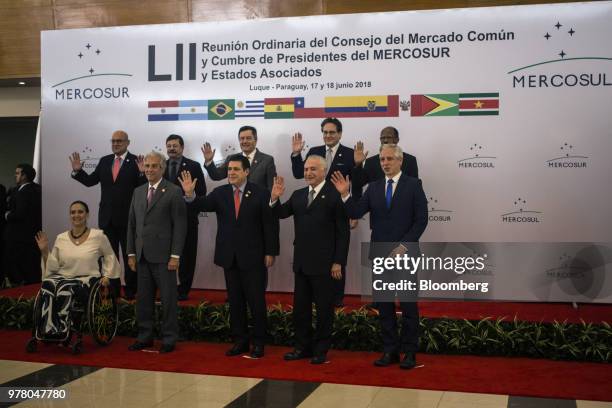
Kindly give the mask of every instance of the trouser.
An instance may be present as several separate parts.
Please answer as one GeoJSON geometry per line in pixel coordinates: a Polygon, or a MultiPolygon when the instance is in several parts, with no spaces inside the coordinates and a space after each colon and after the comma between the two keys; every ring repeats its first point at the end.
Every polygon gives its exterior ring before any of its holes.
{"type": "Polygon", "coordinates": [[[402,314],[401,317],[401,330],[398,336],[398,325],[395,306],[395,302],[378,302],[377,307],[379,312],[379,316],[384,352],[390,353],[401,352],[415,352],[418,350],[419,324],[419,319],[418,306],[416,302],[401,302],[399,303],[402,314]]]}
{"type": "Polygon", "coordinates": [[[20,284],[31,284],[41,282],[41,255],[36,242],[5,241],[4,250],[4,262],[5,272],[11,283],[15,285],[20,284]]]}
{"type": "Polygon", "coordinates": [[[187,296],[192,286],[196,264],[197,257],[198,235],[198,226],[197,219],[195,220],[188,219],[187,230],[183,252],[181,256],[179,267],[179,277],[178,294],[187,296]]]}
{"type": "MultiPolygon", "coordinates": [[[[123,265],[125,285],[125,295],[130,297],[135,295],[137,291],[137,274],[129,269],[128,265],[127,242],[127,226],[120,226],[108,225],[102,229],[109,241],[117,258],[123,260],[123,265]],[[121,246],[121,258],[119,252],[121,246]]],[[[111,286],[118,297],[120,294],[121,281],[119,277],[115,279],[110,279],[111,286]]]]}
{"type": "Polygon", "coordinates": [[[235,343],[245,344],[249,344],[250,337],[254,345],[264,345],[266,337],[267,317],[267,310],[265,296],[265,281],[266,269],[263,264],[259,270],[246,270],[239,268],[235,258],[232,267],[228,268],[224,270],[226,279],[229,299],[230,313],[230,328],[235,343]],[[253,329],[252,336],[249,336],[248,329],[247,304],[253,318],[253,329]]]}
{"type": "Polygon", "coordinates": [[[319,275],[304,275],[301,271],[295,274],[293,319],[295,330],[295,348],[300,350],[311,351],[316,355],[325,355],[331,346],[333,323],[333,303],[334,281],[329,272],[319,275]],[[312,304],[314,300],[316,311],[316,328],[313,332],[312,321],[312,304]]]}
{"type": "Polygon", "coordinates": [[[176,283],[177,275],[175,271],[169,271],[166,263],[150,263],[143,258],[138,263],[137,267],[138,287],[136,309],[136,314],[138,326],[138,341],[144,343],[148,343],[153,341],[154,335],[153,330],[154,326],[156,289],[159,288],[161,297],[162,321],[161,328],[162,344],[174,346],[178,338],[178,309],[176,283]]]}

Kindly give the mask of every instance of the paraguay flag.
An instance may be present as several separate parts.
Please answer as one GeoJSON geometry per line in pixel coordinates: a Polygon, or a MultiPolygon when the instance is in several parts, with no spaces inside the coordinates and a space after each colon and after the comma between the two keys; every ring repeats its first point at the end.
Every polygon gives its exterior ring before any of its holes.
{"type": "Polygon", "coordinates": [[[208,115],[207,111],[208,105],[208,100],[168,100],[164,101],[148,101],[148,121],[170,121],[193,120],[208,120],[208,115]]]}

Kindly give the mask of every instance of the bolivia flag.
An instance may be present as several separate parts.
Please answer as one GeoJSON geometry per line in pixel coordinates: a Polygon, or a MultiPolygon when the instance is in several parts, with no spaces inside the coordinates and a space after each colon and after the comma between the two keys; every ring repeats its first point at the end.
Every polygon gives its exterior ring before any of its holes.
{"type": "Polygon", "coordinates": [[[264,115],[265,119],[286,119],[294,117],[295,107],[299,108],[304,106],[304,97],[300,97],[296,98],[264,98],[264,115]]]}

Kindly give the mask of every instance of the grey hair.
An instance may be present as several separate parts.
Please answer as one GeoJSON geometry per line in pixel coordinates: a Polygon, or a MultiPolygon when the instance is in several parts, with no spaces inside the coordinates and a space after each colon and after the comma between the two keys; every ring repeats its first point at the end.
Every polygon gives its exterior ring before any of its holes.
{"type": "Polygon", "coordinates": [[[391,149],[394,151],[394,155],[397,159],[402,160],[403,158],[403,152],[399,145],[393,144],[384,144],[380,146],[379,154],[384,149],[391,149]]]}
{"type": "Polygon", "coordinates": [[[323,166],[324,170],[327,170],[327,163],[325,158],[319,155],[309,155],[306,159],[306,160],[311,159],[311,158],[316,160],[323,166]]]}
{"type": "Polygon", "coordinates": [[[165,155],[157,151],[153,150],[152,151],[146,154],[144,158],[144,160],[145,160],[150,157],[154,157],[159,158],[161,171],[164,172],[166,167],[166,159],[165,155]]]}

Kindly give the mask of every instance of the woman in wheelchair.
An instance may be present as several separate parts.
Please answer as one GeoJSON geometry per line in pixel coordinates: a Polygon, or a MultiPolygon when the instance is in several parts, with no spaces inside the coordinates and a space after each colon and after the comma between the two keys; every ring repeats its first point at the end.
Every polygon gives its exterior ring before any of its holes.
{"type": "MultiPolygon", "coordinates": [[[[87,222],[89,215],[88,205],[81,201],[74,201],[69,208],[71,228],[57,236],[53,249],[49,251],[49,241],[45,233],[41,231],[35,237],[41,253],[43,280],[41,289],[35,303],[33,336],[34,352],[36,340],[45,340],[70,342],[73,327],[78,332],[83,318],[88,318],[84,313],[92,314],[93,302],[90,298],[90,291],[95,286],[98,293],[103,288],[108,295],[109,279],[120,277],[120,266],[107,238],[101,230],[89,228],[87,222]],[[80,316],[70,316],[76,310],[83,312],[80,316]],[[99,279],[102,288],[94,285],[99,279]]],[[[113,308],[116,312],[116,303],[113,308]]],[[[92,332],[95,328],[89,327],[92,332]]],[[[30,342],[27,349],[30,351],[30,342]]]]}

